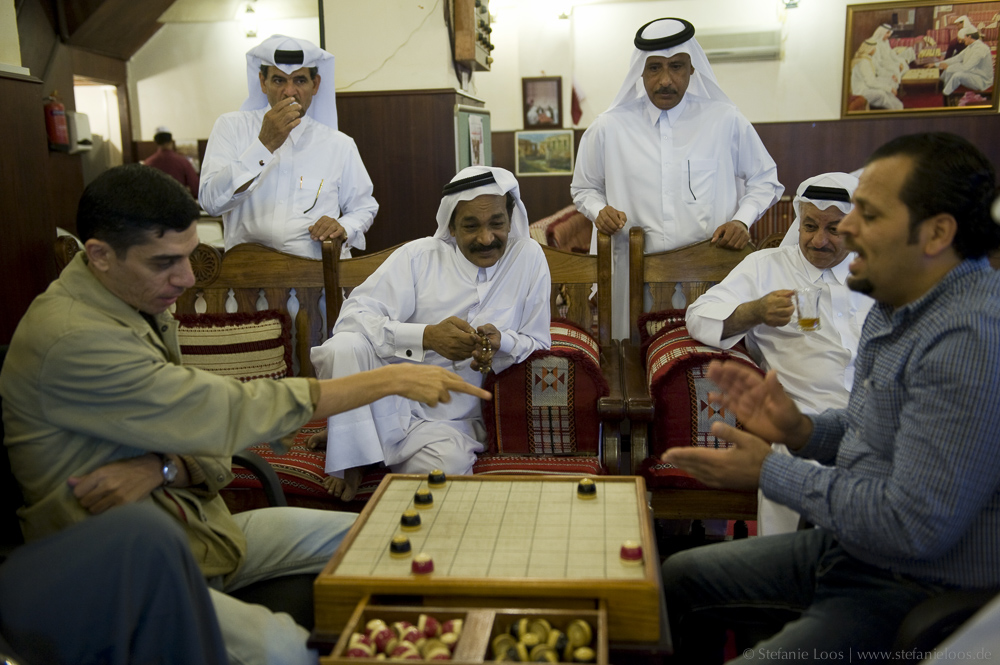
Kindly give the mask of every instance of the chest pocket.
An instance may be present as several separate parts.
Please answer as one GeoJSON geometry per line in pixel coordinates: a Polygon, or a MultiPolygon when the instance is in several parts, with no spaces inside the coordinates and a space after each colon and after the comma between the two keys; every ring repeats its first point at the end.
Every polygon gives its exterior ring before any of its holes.
{"type": "Polygon", "coordinates": [[[688,204],[705,205],[710,205],[715,195],[716,184],[718,173],[718,160],[686,160],[680,163],[682,199],[688,204]]]}
{"type": "Polygon", "coordinates": [[[339,189],[337,181],[332,178],[325,178],[303,176],[301,180],[301,187],[296,189],[294,207],[292,211],[295,215],[303,214],[314,220],[324,215],[338,218],[341,213],[339,206],[339,189]]]}
{"type": "Polygon", "coordinates": [[[862,437],[873,449],[890,457],[894,441],[899,428],[899,420],[902,409],[907,399],[907,392],[901,384],[894,382],[868,380],[861,419],[865,426],[862,437]]]}

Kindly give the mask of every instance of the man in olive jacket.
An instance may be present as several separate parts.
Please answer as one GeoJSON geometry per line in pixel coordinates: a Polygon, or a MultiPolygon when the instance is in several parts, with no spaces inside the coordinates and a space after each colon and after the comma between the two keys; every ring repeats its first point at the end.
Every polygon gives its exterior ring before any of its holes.
{"type": "Polygon", "coordinates": [[[288,434],[313,418],[323,418],[395,393],[433,405],[449,399],[449,389],[489,396],[441,368],[419,365],[395,365],[343,379],[324,381],[302,378],[244,383],[181,365],[176,322],[167,310],[195,280],[188,258],[197,246],[197,206],[180,184],[154,169],[132,164],[108,170],[88,186],[79,205],[76,227],[85,247],[28,310],[14,334],[0,379],[7,449],[26,504],[19,512],[25,537],[33,540],[121,504],[152,503],[171,515],[185,531],[193,553],[209,583],[231,663],[308,663],[317,658],[306,646],[307,633],[287,616],[238,601],[223,593],[272,576],[321,571],[355,519],[353,514],[292,508],[270,508],[231,515],[217,491],[232,479],[229,456],[236,450],[288,434]]]}

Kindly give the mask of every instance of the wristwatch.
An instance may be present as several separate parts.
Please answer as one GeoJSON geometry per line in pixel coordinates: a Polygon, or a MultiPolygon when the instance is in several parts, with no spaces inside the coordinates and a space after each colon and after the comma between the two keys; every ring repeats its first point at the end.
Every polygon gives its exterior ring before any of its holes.
{"type": "Polygon", "coordinates": [[[166,487],[172,484],[178,476],[179,470],[173,459],[167,455],[159,454],[161,462],[161,470],[163,479],[162,486],[166,487]]]}

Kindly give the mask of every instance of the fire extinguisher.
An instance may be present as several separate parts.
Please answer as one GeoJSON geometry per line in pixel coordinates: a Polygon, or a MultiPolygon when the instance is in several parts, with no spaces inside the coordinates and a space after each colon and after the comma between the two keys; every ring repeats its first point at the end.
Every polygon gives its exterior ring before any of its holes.
{"type": "Polygon", "coordinates": [[[44,108],[49,147],[50,150],[68,151],[70,147],[64,105],[59,102],[56,96],[58,91],[53,91],[52,95],[45,98],[44,108]]]}

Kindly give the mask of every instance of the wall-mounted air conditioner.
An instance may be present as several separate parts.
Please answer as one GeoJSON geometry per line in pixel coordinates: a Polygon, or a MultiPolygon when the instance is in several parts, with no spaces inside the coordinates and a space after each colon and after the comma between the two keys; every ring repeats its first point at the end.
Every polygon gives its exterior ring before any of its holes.
{"type": "Polygon", "coordinates": [[[731,62],[779,59],[781,50],[781,26],[777,24],[766,26],[712,29],[696,31],[696,38],[706,53],[710,62],[731,62]]]}

